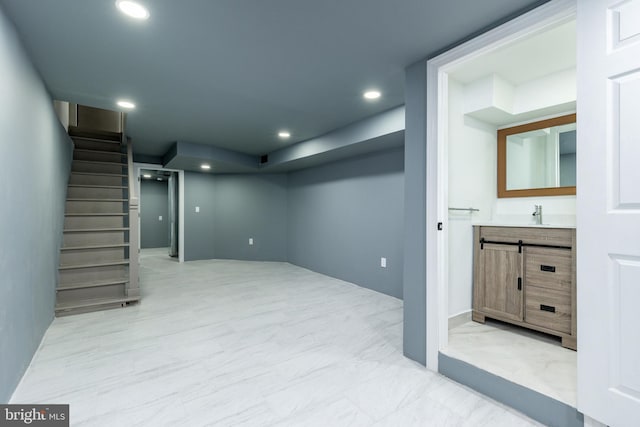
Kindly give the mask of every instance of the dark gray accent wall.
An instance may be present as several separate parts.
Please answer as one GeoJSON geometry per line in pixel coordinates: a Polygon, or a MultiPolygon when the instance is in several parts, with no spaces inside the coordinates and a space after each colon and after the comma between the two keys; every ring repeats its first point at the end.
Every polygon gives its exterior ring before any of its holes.
{"type": "Polygon", "coordinates": [[[168,247],[169,242],[168,193],[168,181],[147,180],[143,179],[140,183],[140,220],[141,248],[155,248],[168,247]],[[162,218],[161,222],[159,219],[160,215],[162,218]]]}
{"type": "Polygon", "coordinates": [[[55,293],[64,215],[64,204],[72,154],[72,143],[54,113],[53,104],[46,87],[24,51],[11,24],[0,9],[0,94],[0,157],[4,160],[0,175],[0,275],[0,404],[8,401],[29,364],[54,316],[55,293]]]}
{"type": "Polygon", "coordinates": [[[287,226],[287,176],[282,174],[217,175],[185,172],[185,260],[210,259],[214,258],[265,261],[287,261],[287,226]],[[249,238],[253,239],[254,245],[249,245],[249,238]],[[195,212],[196,205],[200,208],[200,213],[195,212]]]}
{"type": "Polygon", "coordinates": [[[426,227],[425,221],[426,215],[426,116],[427,112],[426,97],[426,61],[420,61],[406,69],[405,96],[406,102],[404,168],[405,175],[404,224],[404,258],[403,281],[404,308],[403,323],[403,351],[407,357],[426,365],[426,227]]]}
{"type": "Polygon", "coordinates": [[[288,258],[291,263],[402,299],[404,179],[403,170],[404,157],[402,148],[357,157],[289,174],[288,241],[288,258]],[[381,257],[387,257],[387,268],[380,268],[381,257]]]}
{"type": "Polygon", "coordinates": [[[439,369],[440,373],[483,394],[511,407],[548,426],[561,427],[582,427],[584,423],[584,416],[575,408],[537,392],[490,373],[467,363],[443,354],[439,352],[439,369]]]}

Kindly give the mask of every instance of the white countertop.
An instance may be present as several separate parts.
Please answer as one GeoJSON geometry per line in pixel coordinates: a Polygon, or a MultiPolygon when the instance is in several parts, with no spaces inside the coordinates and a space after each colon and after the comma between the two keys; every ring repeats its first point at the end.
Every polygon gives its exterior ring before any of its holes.
{"type": "Polygon", "coordinates": [[[473,222],[472,225],[475,226],[485,226],[508,227],[521,227],[544,228],[560,228],[575,229],[576,227],[575,225],[565,224],[535,224],[531,223],[527,224],[523,223],[514,223],[498,222],[482,221],[480,222],[473,222]]]}

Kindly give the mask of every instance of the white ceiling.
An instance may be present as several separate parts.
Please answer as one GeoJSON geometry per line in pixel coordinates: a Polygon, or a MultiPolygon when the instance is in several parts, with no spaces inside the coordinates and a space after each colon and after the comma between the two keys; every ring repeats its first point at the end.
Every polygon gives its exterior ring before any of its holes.
{"type": "Polygon", "coordinates": [[[468,84],[491,74],[497,74],[514,85],[518,85],[551,74],[576,67],[576,24],[574,20],[516,42],[463,63],[456,69],[449,73],[449,77],[454,79],[463,84],[468,84]]]}

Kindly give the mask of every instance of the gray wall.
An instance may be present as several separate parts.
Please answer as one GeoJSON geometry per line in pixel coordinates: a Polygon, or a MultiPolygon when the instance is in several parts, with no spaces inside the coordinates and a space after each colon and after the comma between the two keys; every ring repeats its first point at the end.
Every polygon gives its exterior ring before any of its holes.
{"type": "Polygon", "coordinates": [[[185,260],[212,259],[225,259],[285,261],[397,297],[402,298],[404,183],[403,165],[404,159],[403,149],[393,149],[288,174],[269,174],[219,175],[189,172],[185,172],[185,260]],[[380,268],[380,257],[387,257],[387,268],[380,268]],[[248,244],[249,238],[254,238],[254,246],[248,244]],[[201,212],[194,212],[197,205],[201,212]]]}
{"type": "Polygon", "coordinates": [[[287,261],[286,239],[287,207],[287,176],[283,174],[216,175],[190,172],[185,172],[185,260],[212,259],[212,258],[266,261],[287,261]],[[249,246],[249,238],[254,238],[254,246],[249,246]],[[195,212],[195,206],[200,207],[200,213],[195,212]]]}
{"type": "Polygon", "coordinates": [[[141,248],[153,248],[168,247],[169,241],[168,194],[168,181],[147,180],[143,179],[140,183],[140,190],[141,208],[140,212],[141,238],[141,248]],[[162,216],[162,221],[159,220],[159,216],[162,216]]]}
{"type": "Polygon", "coordinates": [[[403,167],[404,157],[402,149],[394,149],[291,173],[289,177],[288,238],[288,256],[289,262],[327,275],[345,280],[402,299],[404,180],[403,167]],[[387,257],[387,268],[380,268],[380,257],[387,257]]]}
{"type": "Polygon", "coordinates": [[[404,309],[403,349],[406,356],[426,365],[426,185],[426,61],[421,61],[406,69],[405,94],[406,107],[405,126],[405,154],[404,253],[403,285],[404,309]]]}
{"type": "Polygon", "coordinates": [[[4,159],[0,175],[0,271],[0,403],[7,402],[26,369],[54,315],[55,291],[64,213],[64,204],[72,151],[72,144],[54,113],[52,101],[44,85],[21,46],[12,25],[0,9],[0,115],[0,158],[4,159]]]}

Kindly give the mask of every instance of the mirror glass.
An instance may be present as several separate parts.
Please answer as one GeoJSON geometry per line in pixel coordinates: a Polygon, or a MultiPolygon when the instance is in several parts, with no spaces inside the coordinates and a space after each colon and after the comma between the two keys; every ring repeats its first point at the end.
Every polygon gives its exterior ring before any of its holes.
{"type": "Polygon", "coordinates": [[[507,136],[506,148],[507,156],[507,190],[557,187],[576,186],[576,123],[550,127],[507,136]]]}
{"type": "Polygon", "coordinates": [[[568,115],[498,130],[498,197],[518,197],[564,195],[574,195],[576,183],[576,151],[577,147],[576,132],[576,114],[568,115]]]}

